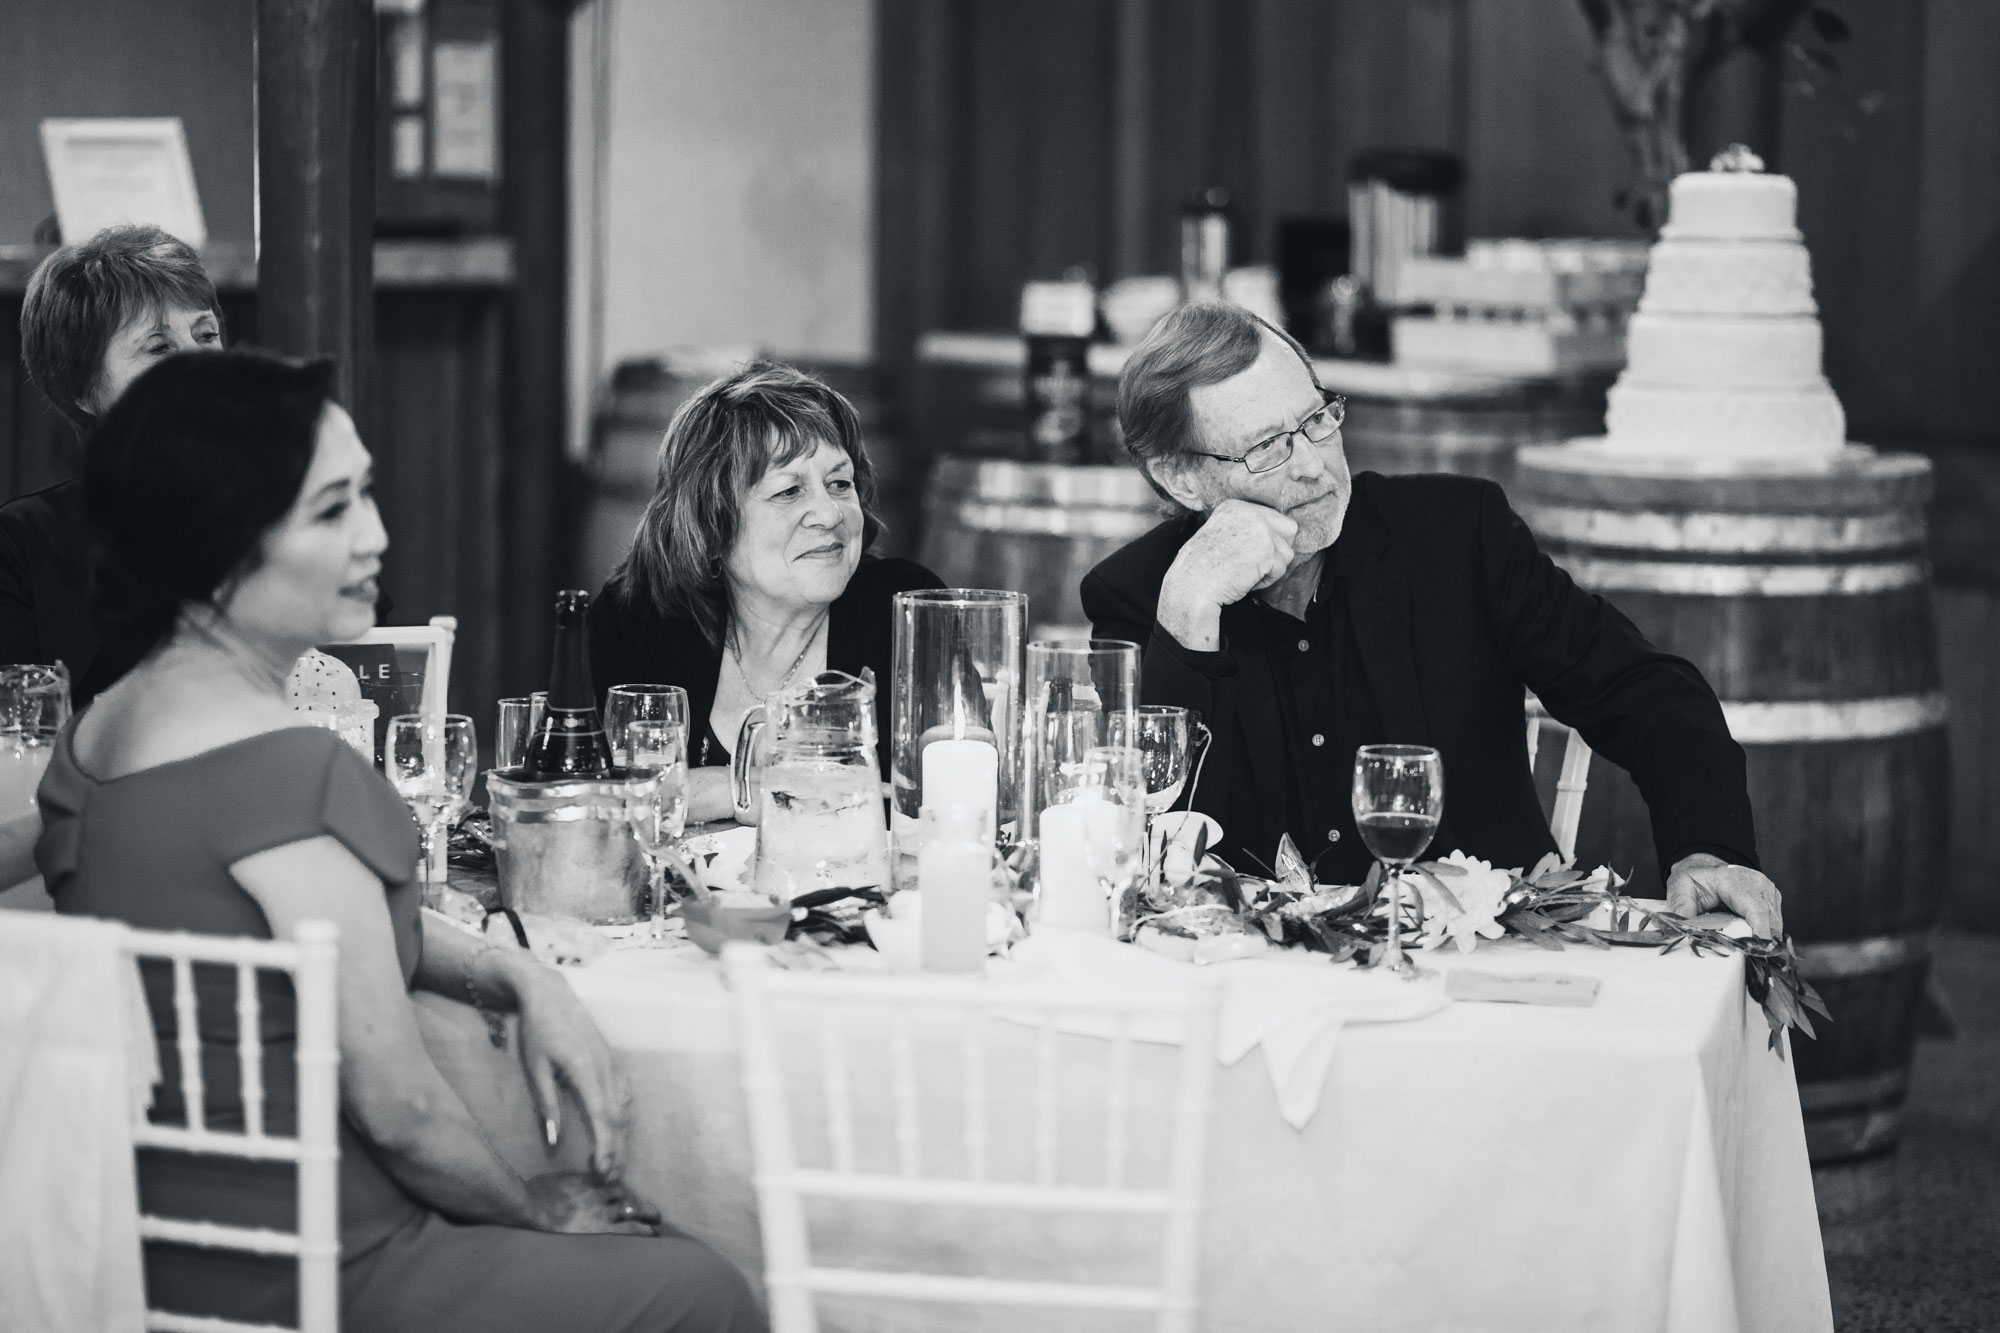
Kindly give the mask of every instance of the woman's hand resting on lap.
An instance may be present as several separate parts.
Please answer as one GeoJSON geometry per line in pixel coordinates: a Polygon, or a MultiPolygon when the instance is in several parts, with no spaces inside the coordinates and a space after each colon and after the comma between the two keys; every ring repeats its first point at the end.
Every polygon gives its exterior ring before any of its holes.
{"type": "Polygon", "coordinates": [[[615,1234],[658,1236],[661,1212],[620,1183],[606,1182],[584,1172],[562,1172],[533,1177],[527,1183],[534,1210],[534,1228],[541,1231],[572,1234],[615,1234]]]}
{"type": "Polygon", "coordinates": [[[632,1099],[626,1080],[598,1029],[567,983],[554,971],[514,953],[527,967],[517,983],[521,1058],[531,1093],[552,1147],[560,1134],[559,1082],[569,1086],[581,1104],[592,1138],[591,1170],[603,1181],[619,1181],[624,1168],[632,1099]]]}

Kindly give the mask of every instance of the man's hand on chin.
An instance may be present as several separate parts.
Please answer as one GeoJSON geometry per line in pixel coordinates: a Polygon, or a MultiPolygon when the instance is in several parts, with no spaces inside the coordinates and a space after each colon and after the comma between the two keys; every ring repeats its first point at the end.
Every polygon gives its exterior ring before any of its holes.
{"type": "Polygon", "coordinates": [[[1276,509],[1231,498],[1217,506],[1194,537],[1183,546],[1163,581],[1157,614],[1159,624],[1187,651],[1214,652],[1220,647],[1219,610],[1277,581],[1288,571],[1295,556],[1296,522],[1276,509]]]}
{"type": "Polygon", "coordinates": [[[1783,937],[1781,895],[1775,884],[1758,870],[1729,863],[1709,853],[1695,853],[1681,859],[1671,869],[1666,885],[1668,910],[1687,918],[1722,908],[1739,915],[1757,936],[1775,940],[1783,937]]]}

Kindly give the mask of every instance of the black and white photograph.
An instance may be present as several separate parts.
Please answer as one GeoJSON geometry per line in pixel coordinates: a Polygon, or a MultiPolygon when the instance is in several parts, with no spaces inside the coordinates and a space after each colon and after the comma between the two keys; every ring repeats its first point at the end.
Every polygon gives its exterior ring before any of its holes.
{"type": "Polygon", "coordinates": [[[0,1333],[2000,1333],[2000,33],[2000,0],[0,0],[0,1333]]]}

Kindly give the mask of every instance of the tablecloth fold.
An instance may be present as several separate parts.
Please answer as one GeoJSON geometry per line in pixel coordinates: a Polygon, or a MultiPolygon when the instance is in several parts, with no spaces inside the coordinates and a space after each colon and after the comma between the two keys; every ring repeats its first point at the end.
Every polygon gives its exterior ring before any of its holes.
{"type": "MultiPolygon", "coordinates": [[[[1083,932],[1044,931],[1017,945],[1005,973],[1054,979],[1082,994],[1123,995],[1174,993],[1192,984],[1204,969],[1222,978],[1223,995],[1218,1034],[1218,1058],[1232,1066],[1260,1045],[1283,1118],[1296,1129],[1304,1127],[1316,1112],[1341,1032],[1348,1024],[1409,1021],[1440,1011],[1449,1003],[1436,980],[1414,983],[1337,964],[1319,955],[1285,954],[1224,962],[1203,969],[1083,932]]],[[[1140,1028],[1134,1035],[1143,1040],[1173,1040],[1170,1030],[1140,1028]]]]}

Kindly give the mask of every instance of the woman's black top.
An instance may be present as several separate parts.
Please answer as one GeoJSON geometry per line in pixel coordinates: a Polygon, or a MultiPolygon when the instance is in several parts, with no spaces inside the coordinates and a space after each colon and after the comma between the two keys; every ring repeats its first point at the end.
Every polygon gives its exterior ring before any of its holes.
{"type": "Polygon", "coordinates": [[[101,636],[90,610],[91,547],[80,482],[64,481],[0,505],[0,664],[63,662],[69,671],[74,706],[78,710],[125,674],[144,654],[147,645],[127,635],[101,636]]]}
{"type": "MultiPolygon", "coordinates": [[[[614,579],[607,583],[589,612],[591,668],[601,702],[611,686],[622,683],[653,683],[679,686],[688,693],[691,742],[688,760],[692,766],[727,763],[728,751],[708,727],[724,659],[720,645],[710,643],[691,619],[663,616],[650,600],[614,579]]],[[[826,646],[828,668],[857,675],[864,665],[875,673],[879,764],[887,776],[895,593],[944,586],[935,574],[910,560],[864,555],[847,586],[829,609],[826,646]]]]}

